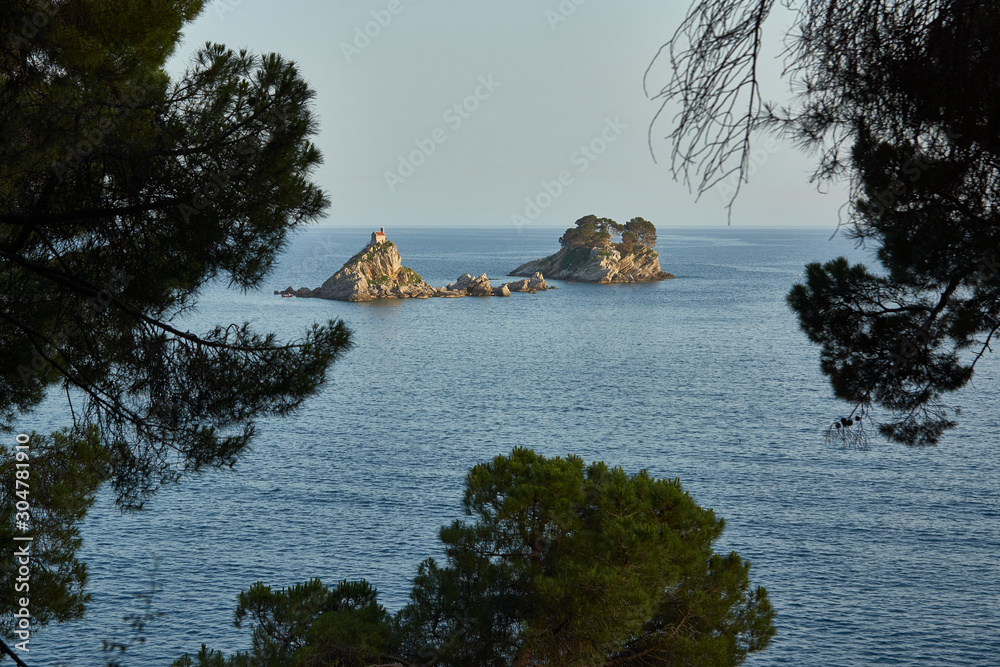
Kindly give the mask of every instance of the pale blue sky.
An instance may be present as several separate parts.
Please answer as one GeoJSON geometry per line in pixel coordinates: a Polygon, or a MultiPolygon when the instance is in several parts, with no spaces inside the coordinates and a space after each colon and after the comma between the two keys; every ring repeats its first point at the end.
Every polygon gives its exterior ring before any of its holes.
{"type": "MultiPolygon", "coordinates": [[[[260,52],[275,51],[294,61],[317,93],[316,106],[322,129],[316,140],[326,159],[316,178],[333,199],[326,224],[384,226],[441,224],[487,226],[524,224],[564,228],[589,213],[624,221],[640,215],[660,226],[709,226],[726,224],[725,192],[708,192],[699,201],[668,173],[669,145],[660,138],[668,131],[669,118],[662,119],[652,142],[660,163],[654,163],[647,142],[648,127],[659,105],[644,95],[641,77],[654,54],[679,24],[688,2],[581,0],[345,0],[331,3],[318,0],[216,0],[188,30],[171,67],[179,71],[196,48],[208,40],[260,52]],[[526,199],[542,205],[536,212],[526,199]]],[[[773,143],[733,210],[733,225],[800,225],[835,227],[844,193],[819,194],[808,182],[812,161],[791,147],[773,143]]],[[[774,74],[767,79],[765,93],[785,100],[787,88],[774,74]]],[[[775,74],[780,64],[770,59],[766,67],[775,74]]],[[[769,38],[778,45],[781,36],[774,28],[769,38]]]]}

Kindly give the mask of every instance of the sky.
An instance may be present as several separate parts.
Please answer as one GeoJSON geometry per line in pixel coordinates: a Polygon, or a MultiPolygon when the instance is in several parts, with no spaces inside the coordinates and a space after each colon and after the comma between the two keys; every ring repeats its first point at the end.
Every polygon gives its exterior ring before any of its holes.
{"type": "MultiPolygon", "coordinates": [[[[588,213],[624,222],[638,215],[662,227],[727,225],[729,192],[721,188],[698,197],[670,173],[669,113],[649,129],[660,104],[643,91],[643,75],[660,46],[672,35],[687,9],[687,1],[626,0],[462,0],[214,0],[184,32],[184,39],[169,65],[174,74],[181,73],[196,50],[209,41],[261,53],[276,52],[293,61],[316,93],[315,108],[321,129],[315,140],[325,158],[314,177],[333,201],[323,225],[344,226],[531,226],[564,228],[588,213]]],[[[760,139],[753,172],[732,212],[733,226],[816,226],[834,229],[846,194],[838,187],[821,192],[808,180],[816,161],[790,145],[760,139]]],[[[772,56],[763,63],[764,98],[788,100],[788,84],[780,79],[781,62],[772,56]]],[[[783,26],[773,20],[768,44],[780,46],[783,26]]],[[[648,88],[658,90],[667,81],[661,71],[648,88]]]]}

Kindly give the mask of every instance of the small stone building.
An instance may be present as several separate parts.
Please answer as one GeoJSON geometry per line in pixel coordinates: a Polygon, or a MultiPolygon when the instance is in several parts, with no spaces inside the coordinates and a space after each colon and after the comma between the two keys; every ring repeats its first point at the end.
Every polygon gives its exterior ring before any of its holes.
{"type": "Polygon", "coordinates": [[[384,229],[382,226],[379,231],[373,231],[372,233],[370,245],[374,245],[386,241],[387,239],[384,229]]]}

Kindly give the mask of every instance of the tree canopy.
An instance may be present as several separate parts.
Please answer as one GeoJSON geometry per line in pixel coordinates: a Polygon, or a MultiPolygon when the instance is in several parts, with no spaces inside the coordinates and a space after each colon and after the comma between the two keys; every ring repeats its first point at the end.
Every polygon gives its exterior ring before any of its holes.
{"type": "Polygon", "coordinates": [[[841,259],[808,265],[805,284],[793,288],[788,299],[808,337],[821,346],[821,366],[836,394],[854,408],[837,426],[846,438],[865,438],[864,424],[874,422],[886,437],[907,444],[931,444],[956,423],[944,397],[968,383],[1000,326],[998,183],[1000,176],[1000,86],[993,72],[1000,59],[1000,6],[996,1],[948,0],[849,3],[815,0],[786,3],[797,14],[786,36],[786,74],[798,95],[786,105],[764,101],[757,74],[765,24],[774,6],[773,0],[698,0],[661,54],[673,65],[673,77],[655,95],[664,105],[681,104],[678,121],[670,132],[675,174],[688,180],[700,173],[699,192],[736,172],[746,175],[751,140],[756,130],[777,130],[820,156],[815,180],[844,179],[850,184],[847,234],[875,252],[877,271],[841,259]]]}
{"type": "Polygon", "coordinates": [[[579,457],[546,458],[524,448],[475,467],[467,475],[464,508],[471,521],[456,521],[440,530],[447,560],[441,564],[429,558],[417,570],[408,604],[391,617],[377,602],[377,593],[365,582],[341,582],[331,590],[316,580],[277,592],[259,583],[240,596],[236,623],[253,622],[253,650],[226,657],[204,647],[198,656],[184,656],[174,667],[313,665],[439,665],[449,667],[691,665],[736,665],[767,646],[774,633],[773,611],[763,588],[750,589],[749,565],[736,554],[718,555],[712,549],[725,524],[710,511],[699,507],[676,480],[653,479],[645,470],[633,475],[599,462],[586,466],[579,457]]]}
{"type": "Polygon", "coordinates": [[[575,226],[566,230],[559,240],[560,244],[563,248],[607,248],[612,246],[616,237],[620,238],[623,244],[622,249],[630,253],[636,245],[651,249],[656,245],[656,231],[653,224],[639,217],[634,218],[623,225],[609,218],[599,218],[593,215],[588,215],[576,221],[575,226]]]}
{"type": "Polygon", "coordinates": [[[633,243],[651,249],[655,246],[657,239],[657,235],[655,227],[652,223],[640,217],[636,217],[625,223],[623,231],[623,241],[626,235],[630,235],[631,239],[633,243]]]}
{"type": "MultiPolygon", "coordinates": [[[[192,333],[176,322],[195,305],[200,289],[217,280],[244,291],[259,287],[295,226],[317,219],[328,205],[327,196],[309,179],[322,157],[309,138],[316,132],[311,91],[293,64],[275,55],[259,56],[206,44],[183,75],[173,82],[163,69],[184,26],[202,10],[202,0],[127,0],[110,4],[102,0],[11,0],[0,5],[0,330],[0,432],[8,433],[54,389],[66,395],[72,424],[50,436],[33,435],[30,456],[31,511],[24,521],[33,536],[31,607],[35,625],[81,615],[85,601],[85,565],[76,559],[77,526],[100,483],[110,482],[121,510],[137,510],[156,489],[188,472],[234,464],[251,441],[258,419],[289,414],[318,390],[330,366],[350,345],[349,333],[340,321],[312,327],[298,340],[283,342],[246,324],[222,323],[208,332],[192,333]]],[[[12,543],[16,495],[5,485],[22,472],[7,446],[0,456],[4,483],[0,511],[9,520],[1,531],[5,552],[12,543]]],[[[0,631],[10,638],[12,609],[4,595],[0,631]]],[[[13,590],[6,565],[0,572],[6,590],[13,590]]]]}
{"type": "Polygon", "coordinates": [[[339,321],[312,328],[301,340],[284,343],[245,324],[227,324],[196,334],[171,324],[194,305],[200,288],[218,279],[243,290],[259,287],[294,226],[319,218],[328,203],[325,194],[308,179],[322,157],[309,138],[317,129],[310,103],[314,95],[292,64],[275,55],[259,56],[207,44],[180,79],[171,82],[163,69],[184,25],[200,12],[202,1],[117,2],[115,12],[100,0],[37,3],[22,0],[3,4],[0,14],[0,275],[4,288],[0,297],[0,428],[9,431],[17,415],[31,411],[52,388],[60,387],[71,399],[76,426],[95,426],[112,462],[111,480],[122,508],[137,508],[158,486],[188,471],[233,464],[252,438],[257,418],[289,413],[320,386],[328,367],[348,346],[348,333],[339,321]]]}

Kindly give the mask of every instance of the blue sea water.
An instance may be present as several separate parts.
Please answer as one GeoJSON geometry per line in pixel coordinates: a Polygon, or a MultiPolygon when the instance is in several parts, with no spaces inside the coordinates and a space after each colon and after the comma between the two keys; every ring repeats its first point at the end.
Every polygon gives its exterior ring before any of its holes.
{"type": "MultiPolygon", "coordinates": [[[[341,317],[352,328],[356,347],[334,366],[327,387],[292,418],[263,422],[254,450],[232,471],[207,473],[162,490],[140,515],[121,516],[103,494],[84,525],[82,556],[90,566],[93,600],[85,620],[45,629],[32,637],[29,665],[103,665],[102,640],[128,640],[124,615],[142,611],[141,594],[156,588],[144,641],[125,652],[126,665],[163,665],[204,643],[227,652],[249,646],[249,634],[232,626],[237,593],[259,580],[278,587],[309,579],[369,579],[390,611],[405,603],[410,581],[421,559],[440,556],[436,529],[458,517],[464,476],[471,466],[522,445],[551,456],[569,454],[681,480],[700,505],[713,508],[728,524],[717,551],[735,550],[753,563],[752,581],[767,588],[778,613],[774,644],[751,665],[1000,665],[1000,466],[997,454],[997,363],[987,357],[971,386],[953,398],[963,409],[960,424],[937,448],[909,449],[877,440],[864,452],[824,441],[825,426],[848,409],[836,401],[819,371],[818,350],[801,334],[784,298],[807,262],[866,253],[826,229],[660,229],[661,262],[678,279],[654,284],[602,286],[556,282],[557,291],[500,298],[437,299],[363,304],[278,298],[270,290],[320,284],[367,241],[369,229],[309,229],[296,236],[263,292],[246,294],[210,288],[182,327],[201,332],[218,323],[246,321],[291,339],[313,323],[341,317]]],[[[556,251],[559,229],[388,229],[408,265],[434,285],[445,285],[466,271],[501,279],[514,265],[556,251]]],[[[21,424],[42,432],[64,425],[55,401],[21,424]]]]}

